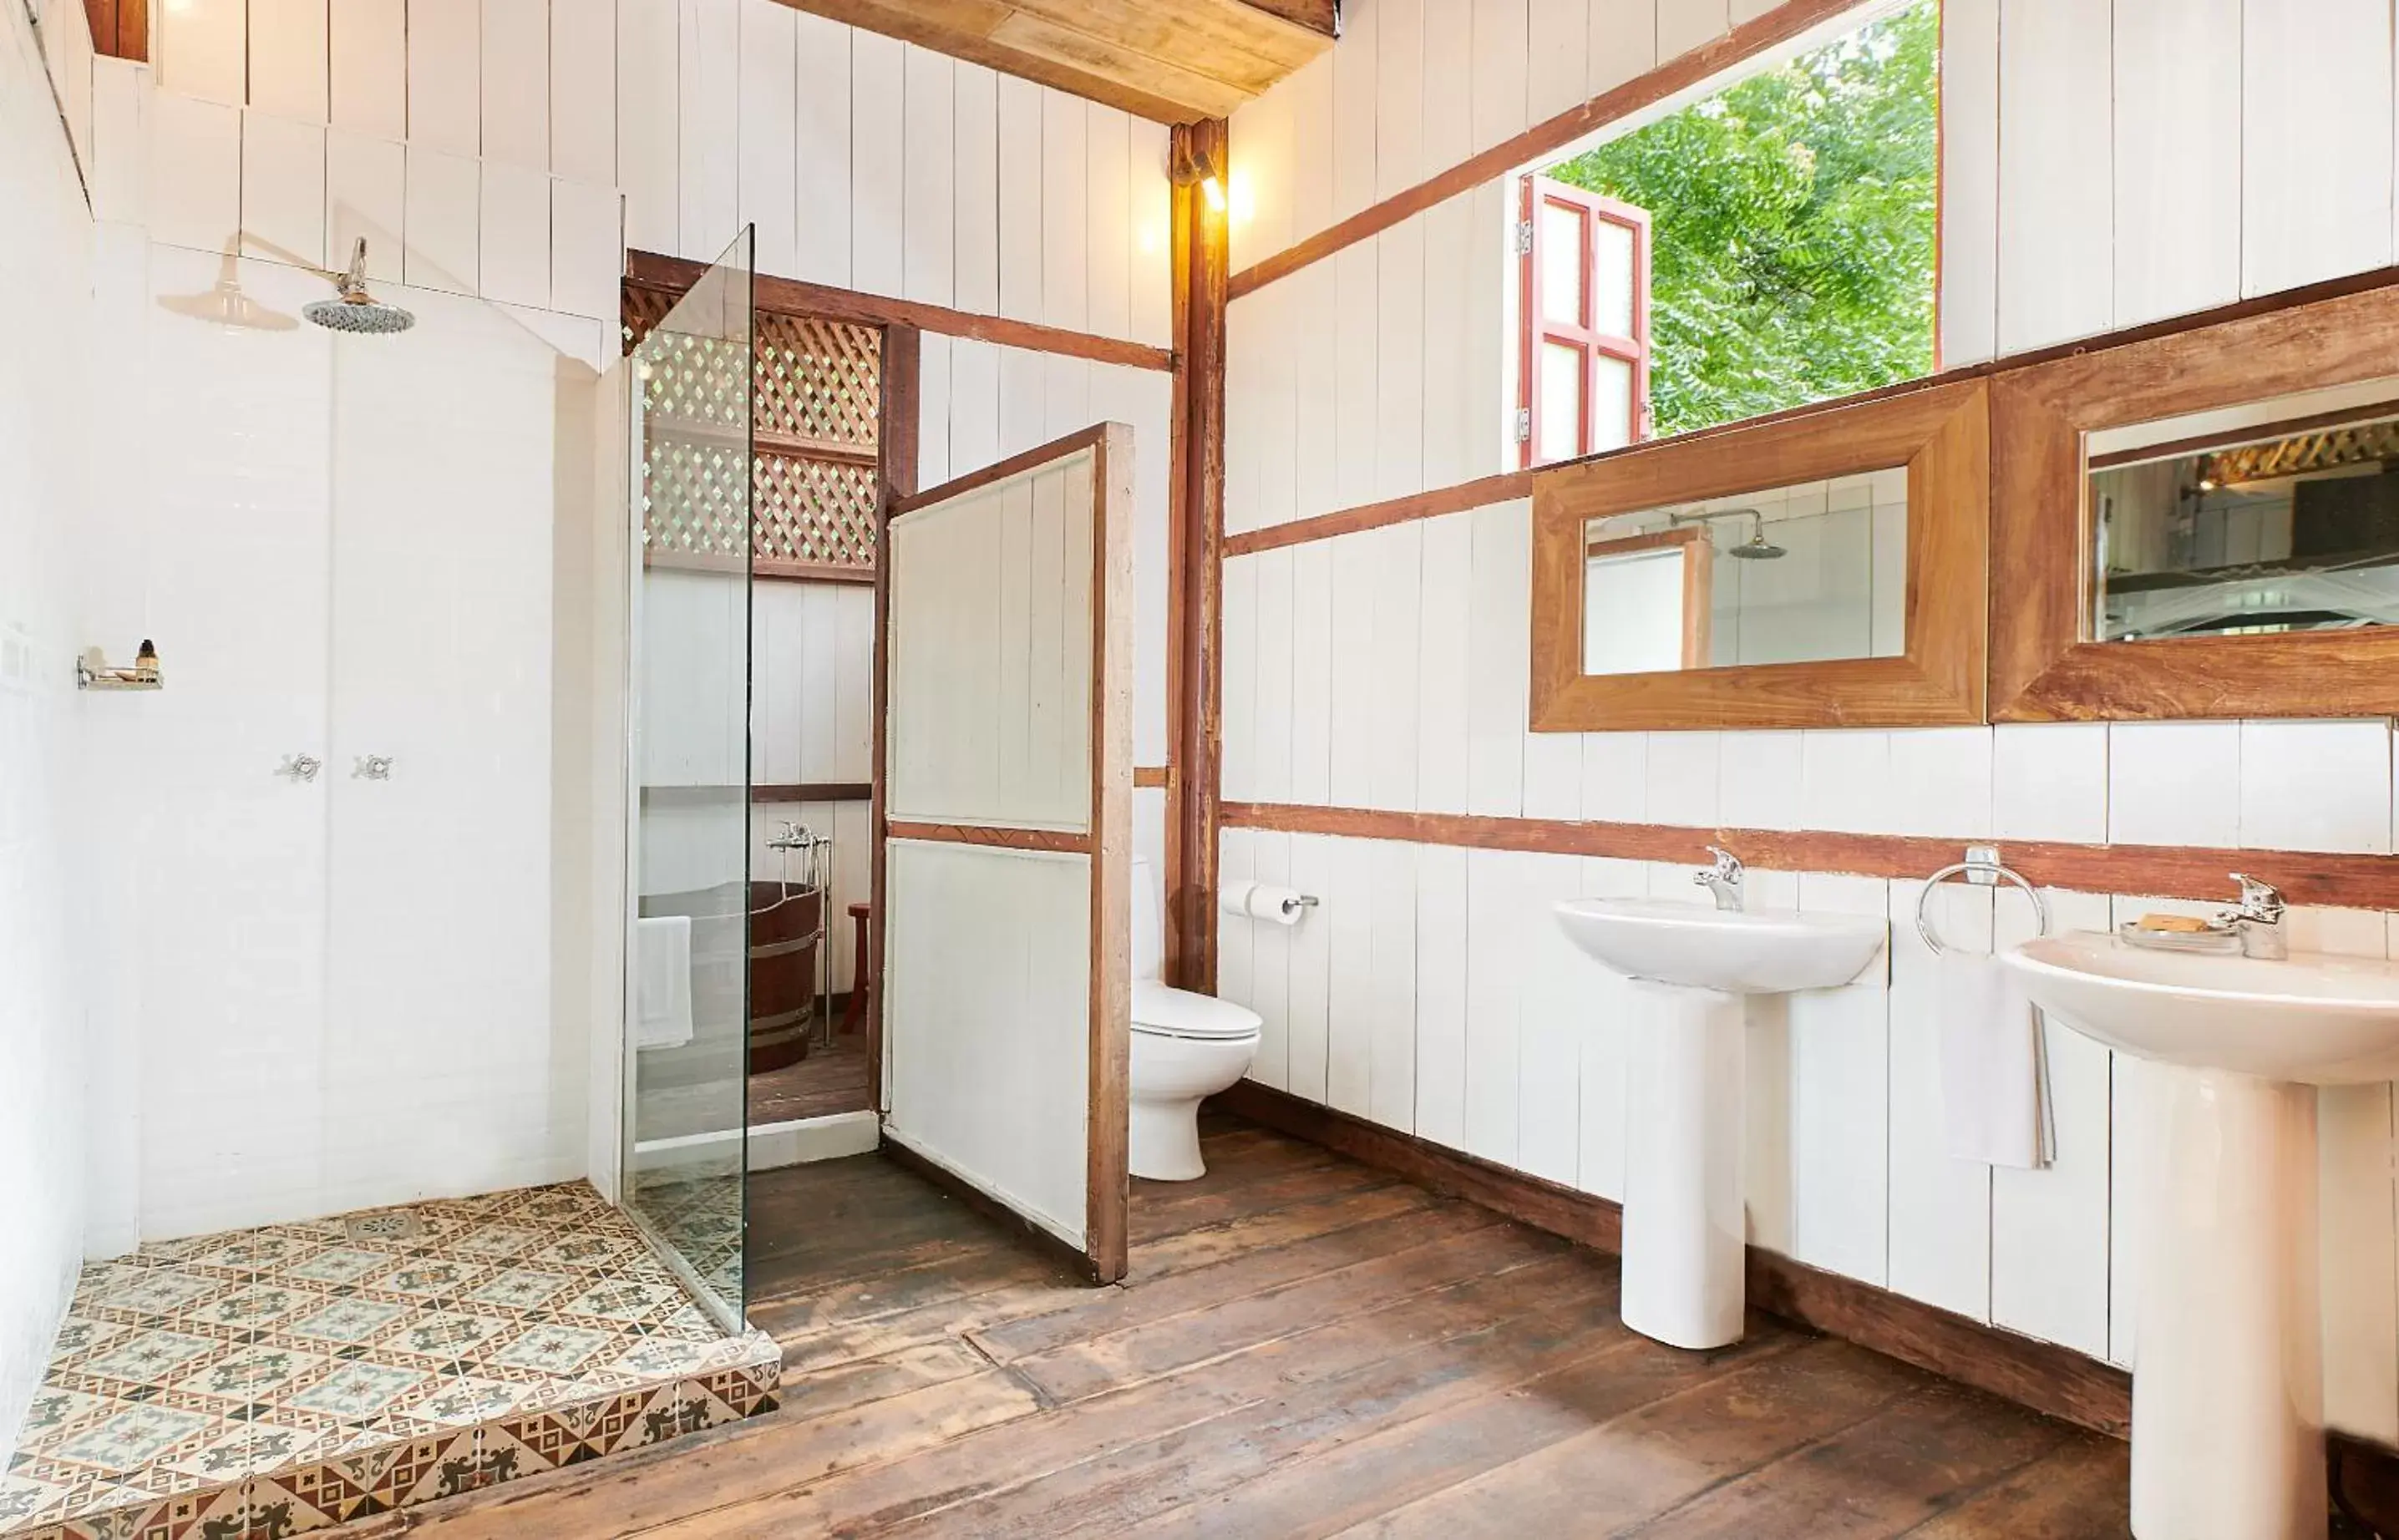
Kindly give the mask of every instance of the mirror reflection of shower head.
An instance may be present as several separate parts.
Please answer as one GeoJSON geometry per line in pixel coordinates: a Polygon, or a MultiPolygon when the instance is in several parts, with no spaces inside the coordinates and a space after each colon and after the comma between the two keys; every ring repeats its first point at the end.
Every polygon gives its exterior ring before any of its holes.
{"type": "Polygon", "coordinates": [[[337,279],[338,298],[313,302],[303,307],[302,316],[310,322],[332,331],[361,334],[392,334],[407,331],[414,325],[414,317],[407,309],[375,301],[365,288],[366,241],[362,236],[356,242],[352,263],[346,274],[337,279]]]}
{"type": "Polygon", "coordinates": [[[1725,554],[1735,559],[1750,561],[1766,561],[1779,559],[1786,554],[1785,548],[1768,541],[1764,534],[1763,513],[1755,507],[1742,507],[1690,515],[1670,515],[1670,526],[1687,523],[1707,523],[1719,519],[1745,517],[1753,521],[1753,534],[1749,541],[1725,548],[1725,554]]]}

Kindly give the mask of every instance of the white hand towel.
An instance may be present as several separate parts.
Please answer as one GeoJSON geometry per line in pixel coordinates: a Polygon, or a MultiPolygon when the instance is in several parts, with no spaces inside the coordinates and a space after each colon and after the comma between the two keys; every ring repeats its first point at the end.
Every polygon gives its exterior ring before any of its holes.
{"type": "Polygon", "coordinates": [[[679,1047],[689,1042],[693,1036],[691,946],[692,924],[687,914],[638,918],[636,925],[637,960],[634,1047],[638,1049],[679,1047]]]}
{"type": "Polygon", "coordinates": [[[2022,1169],[2045,1167],[2054,1153],[2040,1021],[2013,976],[1996,956],[1962,952],[1952,949],[1935,958],[1941,1078],[1945,1099],[1946,1148],[1953,1157],[2022,1169]]]}

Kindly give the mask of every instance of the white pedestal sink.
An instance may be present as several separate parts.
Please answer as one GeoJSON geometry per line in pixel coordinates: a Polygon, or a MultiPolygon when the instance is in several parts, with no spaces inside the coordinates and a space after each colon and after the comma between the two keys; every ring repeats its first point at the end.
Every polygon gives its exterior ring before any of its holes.
{"type": "Polygon", "coordinates": [[[1585,952],[1639,982],[1660,1009],[1629,1035],[1628,1113],[1620,1314],[1631,1329],[1674,1346],[1706,1349],[1738,1341],[1743,1332],[1745,1230],[1741,1176],[1745,1066],[1743,996],[1843,985],[1855,978],[1884,946],[1887,924],[1869,917],[1734,911],[1651,900],[1584,899],[1556,904],[1558,923],[1585,952]]]}
{"type": "Polygon", "coordinates": [[[2143,1062],[2135,1082],[2140,1182],[2132,1240],[2138,1288],[2132,1446],[2131,1527],[2140,1540],[2319,1540],[2326,1533],[2316,1215],[2316,1086],[2382,1081],[2399,1072],[2399,967],[2386,962],[2296,952],[2282,960],[2159,952],[2078,931],[2033,941],[2007,955],[2033,1001],[2059,1021],[2143,1062]]]}

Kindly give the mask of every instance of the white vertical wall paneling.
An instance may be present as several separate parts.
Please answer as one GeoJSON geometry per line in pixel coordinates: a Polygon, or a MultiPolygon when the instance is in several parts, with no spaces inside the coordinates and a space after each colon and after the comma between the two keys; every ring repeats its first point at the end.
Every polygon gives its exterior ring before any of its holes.
{"type": "Polygon", "coordinates": [[[1369,762],[1367,806],[1405,812],[1417,806],[1419,678],[1422,606],[1423,522],[1414,520],[1372,530],[1361,537],[1370,547],[1374,588],[1368,723],[1369,762]]]}
{"type": "MultiPolygon", "coordinates": [[[[1294,928],[1258,920],[1252,923],[1251,1006],[1261,1016],[1260,1046],[1249,1076],[1277,1088],[1287,1088],[1289,1074],[1289,1022],[1290,961],[1294,928]]],[[[1261,831],[1253,833],[1253,874],[1258,882],[1274,885],[1289,885],[1291,861],[1291,837],[1283,833],[1261,831]]]]}
{"type": "MultiPolygon", "coordinates": [[[[681,169],[679,97],[681,33],[674,0],[617,0],[617,176],[626,198],[626,238],[630,246],[659,252],[681,250],[681,169]]],[[[337,121],[341,115],[342,92],[337,70],[335,101],[337,121]]]]}
{"type": "Polygon", "coordinates": [[[1333,880],[1333,841],[1321,836],[1294,834],[1290,841],[1289,885],[1303,893],[1317,895],[1322,901],[1294,927],[1289,947],[1288,1081],[1284,1089],[1320,1104],[1327,1101],[1330,1040],[1329,1005],[1331,950],[1329,905],[1333,880]]]}
{"type": "Polygon", "coordinates": [[[1329,882],[1320,913],[1329,920],[1328,952],[1326,1104],[1362,1117],[1372,1115],[1372,1071],[1377,1006],[1383,998],[1375,975],[1376,842],[1336,838],[1330,842],[1329,882]]]}
{"type": "Polygon", "coordinates": [[[1529,504],[1522,501],[1473,509],[1468,669],[1472,694],[1468,728],[1468,812],[1485,815],[1519,816],[1522,812],[1525,694],[1529,680],[1529,504]]]}
{"type": "Polygon", "coordinates": [[[1340,507],[1338,439],[1345,412],[1338,406],[1343,379],[1340,362],[1341,308],[1337,300],[1341,258],[1313,263],[1288,281],[1293,291],[1291,318],[1295,362],[1294,375],[1296,397],[1294,517],[1305,520],[1340,507]]]}
{"type": "Polygon", "coordinates": [[[902,240],[903,248],[902,295],[909,299],[946,305],[952,304],[955,240],[955,94],[952,61],[945,55],[911,44],[905,47],[902,240]]]}
{"type": "Polygon", "coordinates": [[[1128,122],[1130,193],[1129,224],[1132,233],[1131,284],[1131,340],[1161,348],[1172,345],[1171,185],[1166,171],[1169,146],[1168,130],[1161,125],[1136,118],[1128,122]]]}
{"type": "Polygon", "coordinates": [[[1262,396],[1252,384],[1262,371],[1266,343],[1263,321],[1267,302],[1263,295],[1246,295],[1227,305],[1223,468],[1224,529],[1228,535],[1246,533],[1258,525],[1257,501],[1260,480],[1257,466],[1263,412],[1262,396]]]}
{"type": "Polygon", "coordinates": [[[2113,8],[2114,325],[2121,327],[2232,302],[2241,295],[2242,241],[2238,225],[2221,216],[2239,205],[2236,194],[2242,177],[2241,115],[2229,107],[2242,96],[2242,0],[2118,0],[2113,8]],[[2192,239],[2189,218],[2195,208],[2217,210],[2203,238],[2192,239]]]}
{"type": "Polygon", "coordinates": [[[287,263],[311,263],[325,248],[326,129],[316,124],[285,119],[251,109],[242,114],[242,225],[244,252],[287,263]]]}
{"type": "Polygon", "coordinates": [[[407,0],[407,132],[411,144],[469,157],[481,154],[481,0],[407,0]]]}
{"type": "Polygon", "coordinates": [[[1002,346],[999,350],[999,452],[1002,458],[1038,446],[1050,437],[1045,431],[1048,358],[1038,352],[1002,346]]]}
{"type": "MultiPolygon", "coordinates": [[[[1952,1006],[1945,1006],[1939,962],[1918,935],[1915,923],[1923,884],[1898,880],[1888,885],[1891,928],[1889,1202],[1891,1289],[1976,1320],[1989,1319],[1992,1168],[1950,1156],[1945,1141],[1948,1117],[1941,1076],[1942,1030],[1952,1006]]],[[[1988,890],[1952,881],[1938,887],[1926,907],[1944,945],[1960,953],[1984,954],[1992,952],[1992,895],[1988,890]]]]}
{"type": "Polygon", "coordinates": [[[713,262],[735,237],[742,222],[739,193],[741,116],[739,0],[683,0],[680,18],[679,81],[681,255],[693,261],[713,262]]]}
{"type": "Polygon", "coordinates": [[[160,91],[152,101],[157,132],[154,142],[148,199],[152,236],[156,242],[204,250],[233,250],[240,220],[241,114],[238,109],[193,97],[160,91]]]}
{"type": "Polygon", "coordinates": [[[575,7],[557,4],[549,8],[549,167],[557,175],[613,187],[616,183],[616,35],[614,5],[575,7]]]}
{"type": "Polygon", "coordinates": [[[1089,426],[1091,420],[1090,406],[1090,378],[1092,365],[1081,358],[1060,355],[1048,356],[1044,371],[1044,439],[1061,437],[1089,426]]]}
{"type": "Polygon", "coordinates": [[[954,476],[949,454],[951,412],[950,393],[953,338],[929,331],[922,333],[918,386],[920,414],[917,471],[920,487],[936,487],[954,476]]]}
{"type": "Polygon", "coordinates": [[[1334,413],[1335,472],[1333,489],[1335,508],[1357,507],[1376,500],[1382,477],[1378,461],[1381,445],[1379,402],[1381,379],[1376,353],[1379,326],[1378,267],[1379,241],[1364,241],[1347,247],[1333,257],[1335,347],[1334,413]]]}
{"type": "Polygon", "coordinates": [[[951,339],[949,381],[948,471],[953,478],[990,465],[1002,458],[999,448],[999,351],[995,344],[965,338],[951,339]]]}
{"type": "Polygon", "coordinates": [[[162,90],[234,106],[245,102],[247,92],[247,7],[245,0],[191,0],[185,4],[165,7],[156,23],[155,66],[162,90]]]}
{"type": "Polygon", "coordinates": [[[1552,854],[1519,854],[1515,857],[1522,878],[1515,925],[1522,938],[1525,974],[1519,1014],[1519,1119],[1517,1165],[1535,1175],[1568,1186],[1579,1180],[1583,1128],[1579,1100],[1584,1036],[1593,1012],[1592,982],[1597,969],[1566,937],[1551,913],[1553,903],[1579,896],[1581,875],[1579,858],[1552,854]]]}
{"type": "MultiPolygon", "coordinates": [[[[402,230],[406,193],[406,151],[401,143],[353,134],[336,127],[327,131],[325,173],[326,231],[324,263],[329,267],[346,260],[359,236],[369,239],[368,272],[377,281],[400,282],[403,259],[402,230]]],[[[620,304],[614,290],[613,277],[621,261],[613,244],[607,263],[612,284],[604,314],[615,315],[620,304]]],[[[609,239],[616,240],[615,195],[609,194],[609,239]]]]}
{"type": "Polygon", "coordinates": [[[1255,516],[1257,524],[1269,527],[1290,521],[1295,514],[1297,465],[1302,450],[1297,435],[1297,359],[1294,306],[1298,292],[1292,286],[1277,284],[1246,299],[1256,307],[1264,335],[1260,338],[1246,387],[1255,409],[1255,516]]]}
{"type": "Polygon", "coordinates": [[[1334,806],[1365,806],[1372,799],[1376,773],[1373,693],[1379,662],[1374,651],[1374,617],[1377,571],[1375,547],[1365,534],[1351,534],[1330,541],[1330,580],[1329,801],[1334,806]]]}
{"type": "Polygon", "coordinates": [[[797,41],[799,13],[786,6],[751,1],[740,6],[739,206],[741,217],[756,225],[756,265],[761,273],[797,277],[799,259],[799,127],[797,41]]]}
{"type": "Polygon", "coordinates": [[[903,279],[902,222],[905,66],[906,45],[873,33],[854,29],[849,33],[852,77],[850,93],[851,216],[850,286],[867,293],[900,295],[903,279]]]}
{"type": "MultiPolygon", "coordinates": [[[[1254,1008],[1253,966],[1254,953],[1254,938],[1264,925],[1240,917],[1219,914],[1215,991],[1221,998],[1254,1008]]],[[[1231,827],[1219,831],[1219,881],[1227,885],[1254,879],[1254,831],[1231,827]]]]}
{"type": "Polygon", "coordinates": [[[1470,671],[1473,535],[1472,513],[1460,512],[1421,520],[1421,621],[1418,642],[1416,769],[1416,806],[1430,812],[1464,813],[1469,802],[1469,734],[1474,682],[1470,671]]]}
{"type": "Polygon", "coordinates": [[[330,62],[328,0],[251,0],[249,10],[248,105],[278,117],[311,123],[325,123],[329,114],[330,62]]]}
{"type": "Polygon", "coordinates": [[[1466,1146],[1468,851],[1455,846],[1424,845],[1416,850],[1415,1100],[1413,1131],[1418,1136],[1458,1150],[1466,1146]]]}
{"type": "Polygon", "coordinates": [[[1011,318],[1032,321],[1043,320],[1043,111],[1044,92],[1038,85],[1012,75],[1002,75],[997,82],[998,114],[997,134],[999,313],[1011,318]]]}
{"type": "Polygon", "coordinates": [[[551,163],[549,142],[551,78],[549,6],[547,0],[481,0],[481,149],[484,156],[538,169],[549,169],[551,163]]]}
{"type": "Polygon", "coordinates": [[[2111,26],[2108,7],[2060,6],[2046,0],[2000,0],[1999,120],[2000,207],[1999,223],[1998,342],[2000,352],[2014,352],[2108,330],[2113,317],[2113,182],[2110,157],[2094,150],[2112,142],[2111,26]],[[2039,196],[2013,196],[2014,188],[2039,188],[2039,196]]]}
{"type": "Polygon", "coordinates": [[[146,223],[151,100],[148,74],[135,64],[104,57],[93,60],[93,162],[90,183],[93,219],[98,222],[137,224],[146,223]]]}
{"type": "Polygon", "coordinates": [[[1253,729],[1252,789],[1257,800],[1267,803],[1289,803],[1292,794],[1294,657],[1294,550],[1285,547],[1246,560],[1256,568],[1254,682],[1252,697],[1253,729]]]}
{"type": "Polygon", "coordinates": [[[1466,852],[1465,1148],[1472,1155],[1509,1165],[1518,1160],[1518,1110],[1519,996],[1525,983],[1522,932],[1516,911],[1522,885],[1517,853],[1474,849],[1466,852]]]}
{"type": "MultiPolygon", "coordinates": [[[[1793,1253],[1798,1260],[1880,1286],[1887,1280],[1888,1136],[1888,1021],[1887,963],[1878,957],[1863,981],[1834,990],[1808,992],[1789,996],[1793,1099],[1793,1253]]],[[[1887,883],[1876,879],[1802,873],[1798,906],[1806,910],[1888,916],[1887,883]]]]}
{"type": "Polygon", "coordinates": [[[1651,0],[1589,0],[1589,67],[1586,77],[1586,91],[1593,97],[1645,74],[1667,54],[1661,44],[1661,34],[1666,30],[1665,3],[1653,4],[1651,0]]]}
{"type": "Polygon", "coordinates": [[[1330,113],[1332,173],[1327,223],[1349,217],[1376,201],[1379,101],[1377,81],[1379,7],[1366,7],[1345,18],[1345,37],[1331,52],[1332,76],[1330,113]]]}
{"type": "Polygon", "coordinates": [[[1728,0],[1659,0],[1656,8],[1656,53],[1660,61],[1674,58],[1713,40],[1728,30],[1730,25],[1728,0]]]}
{"type": "Polygon", "coordinates": [[[1471,35],[1471,129],[1472,149],[1478,153],[1523,130],[1527,125],[1529,49],[1527,0],[1472,0],[1471,35]]]}
{"type": "Polygon", "coordinates": [[[1293,612],[1291,729],[1291,802],[1323,805],[1331,801],[1331,758],[1334,631],[1334,593],[1332,573],[1332,542],[1310,542],[1293,548],[1293,612]]]}
{"type": "Polygon", "coordinates": [[[1425,488],[1423,463],[1426,383],[1426,264],[1424,216],[1419,213],[1377,235],[1376,241],[1377,314],[1374,355],[1377,430],[1372,498],[1378,500],[1411,494],[1425,488]]]}
{"type": "Polygon", "coordinates": [[[1504,378],[1508,351],[1504,318],[1507,285],[1514,256],[1508,243],[1510,188],[1504,181],[1494,181],[1466,195],[1468,243],[1463,288],[1465,351],[1461,379],[1467,400],[1462,475],[1468,479],[1492,474],[1516,463],[1512,432],[1514,392],[1512,381],[1504,378]]]}
{"type": "MultiPolygon", "coordinates": [[[[2324,1412],[2331,1425],[2389,1443],[2399,1438],[2399,1236],[2394,1236],[2392,1087],[2386,1084],[2324,1088],[2318,1098],[2320,1269],[2324,1358],[2324,1412]]],[[[2316,909],[2291,912],[2296,949],[2376,957],[2388,955],[2388,917],[2379,912],[2316,909]]]]}
{"type": "Polygon", "coordinates": [[[796,177],[794,275],[806,280],[852,287],[852,31],[845,25],[801,11],[794,14],[797,78],[795,91],[796,177]]]}
{"type": "Polygon", "coordinates": [[[1529,71],[1527,80],[1527,122],[1537,124],[1585,100],[1588,60],[1588,0],[1529,0],[1529,71]]]}
{"type": "Polygon", "coordinates": [[[1326,52],[1296,73],[1281,88],[1289,94],[1292,120],[1291,151],[1292,162],[1290,238],[1294,243],[1316,234],[1332,223],[1335,175],[1335,85],[1334,63],[1338,48],[1326,52]]]}
{"type": "Polygon", "coordinates": [[[1236,272],[1289,246],[1293,207],[1294,90],[1283,81],[1234,114],[1229,125],[1230,191],[1233,215],[1228,230],[1229,269],[1236,272]]]}
{"type": "Polygon", "coordinates": [[[1130,120],[1122,111],[1096,103],[1086,103],[1086,197],[1084,225],[1088,293],[1087,329],[1099,335],[1122,338],[1131,331],[1130,120]]]}
{"type": "Polygon", "coordinates": [[[1222,797],[1231,802],[1257,801],[1252,772],[1255,758],[1256,681],[1259,642],[1257,621],[1257,557],[1246,557],[1225,562],[1221,577],[1223,650],[1220,661],[1220,716],[1222,739],[1219,781],[1222,797]]]}
{"type": "Polygon", "coordinates": [[[2000,187],[2000,0],[1944,0],[1942,25],[1943,156],[1942,263],[1939,317],[1941,362],[1949,368],[1992,358],[1998,347],[1999,235],[2000,187]]]}
{"type": "Polygon", "coordinates": [[[397,142],[407,133],[406,62],[406,0],[350,0],[330,10],[328,31],[331,119],[337,126],[397,142]]]}
{"type": "Polygon", "coordinates": [[[1473,41],[1474,0],[1423,0],[1422,33],[1422,73],[1420,147],[1416,180],[1423,180],[1468,158],[1474,151],[1472,94],[1476,60],[1473,41]]]}
{"type": "Polygon", "coordinates": [[[1373,934],[1369,1002],[1368,1115],[1377,1124],[1404,1132],[1415,1132],[1416,1113],[1418,850],[1415,844],[1384,841],[1368,844],[1371,892],[1362,897],[1371,903],[1373,934]]]}
{"type": "MultiPolygon", "coordinates": [[[[1425,0],[1377,0],[1374,31],[1377,50],[1376,68],[1376,198],[1389,198],[1422,180],[1428,169],[1423,151],[1423,107],[1428,74],[1425,47],[1425,0]]],[[[1437,61],[1434,72],[1444,74],[1450,65],[1437,61]]]]}
{"type": "Polygon", "coordinates": [[[999,222],[998,77],[987,67],[961,61],[954,63],[954,155],[953,166],[955,263],[952,303],[961,309],[985,315],[999,314],[999,222]]]}
{"type": "Polygon", "coordinates": [[[1473,279],[1471,199],[1461,195],[1428,209],[1414,222],[1422,229],[1422,340],[1420,452],[1422,486],[1429,489],[1451,486],[1471,478],[1469,439],[1479,414],[1476,383],[1470,361],[1477,351],[1469,329],[1479,310],[1461,302],[1473,279]]]}
{"type": "MultiPolygon", "coordinates": [[[[1642,999],[1629,979],[1584,961],[1571,1006],[1579,1049],[1578,1157],[1574,1186],[1620,1201],[1624,1191],[1627,1108],[1627,1039],[1639,1026],[1642,999]]],[[[1647,891],[1647,872],[1642,863],[1610,858],[1580,859],[1579,894],[1585,897],[1642,897],[1647,891]]]]}
{"type": "MultiPolygon", "coordinates": [[[[2056,1159],[2040,1172],[1997,1168],[1992,1170],[1991,1317],[1994,1323],[2102,1357],[2108,1336],[2109,1179],[2117,1159],[2109,1125],[2110,1054],[2082,1035],[2045,1020],[2043,1029],[2056,1133],[2056,1159]]],[[[2109,906],[2104,898],[2053,890],[2045,892],[2054,929],[2099,929],[2109,922],[2109,906]]],[[[2029,903],[2012,889],[1999,895],[1996,917],[1996,944],[2008,949],[2030,939],[2038,926],[2029,903]]]]}
{"type": "Polygon", "coordinates": [[[406,154],[407,196],[403,275],[408,285],[469,294],[477,292],[480,279],[481,183],[478,161],[410,143],[406,154]]]}
{"type": "Polygon", "coordinates": [[[477,292],[488,299],[542,308],[550,306],[551,178],[538,167],[488,160],[481,165],[477,292]]]}
{"type": "Polygon", "coordinates": [[[1079,99],[1045,88],[1042,98],[1040,153],[1041,181],[1041,319],[1050,325],[1083,331],[1088,316],[1088,254],[1085,236],[1085,218],[1088,202],[1087,104],[1079,99]]]}
{"type": "Polygon", "coordinates": [[[2251,296],[2391,263],[2392,251],[2393,66],[2391,7],[2376,0],[2243,0],[2241,96],[2243,293],[2251,296]]]}
{"type": "Polygon", "coordinates": [[[613,187],[558,178],[550,185],[552,304],[568,313],[616,322],[621,309],[620,278],[624,246],[619,196],[613,187]]]}

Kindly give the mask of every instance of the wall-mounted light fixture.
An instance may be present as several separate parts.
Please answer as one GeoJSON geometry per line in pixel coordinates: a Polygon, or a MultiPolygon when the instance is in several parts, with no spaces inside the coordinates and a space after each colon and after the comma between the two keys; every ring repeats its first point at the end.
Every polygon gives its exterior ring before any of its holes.
{"type": "Polygon", "coordinates": [[[1209,210],[1221,216],[1228,206],[1222,169],[1209,152],[1192,145],[1187,136],[1178,136],[1178,145],[1171,170],[1172,181],[1178,186],[1198,186],[1209,210]]]}

